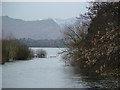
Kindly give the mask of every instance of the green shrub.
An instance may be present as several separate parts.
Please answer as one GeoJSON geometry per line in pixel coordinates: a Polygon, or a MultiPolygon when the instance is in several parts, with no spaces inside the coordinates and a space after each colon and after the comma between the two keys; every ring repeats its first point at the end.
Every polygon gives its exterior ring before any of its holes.
{"type": "Polygon", "coordinates": [[[8,61],[13,60],[24,60],[29,59],[33,57],[33,53],[32,50],[29,49],[28,46],[25,45],[21,43],[17,40],[2,40],[2,64],[3,64],[8,61]]]}

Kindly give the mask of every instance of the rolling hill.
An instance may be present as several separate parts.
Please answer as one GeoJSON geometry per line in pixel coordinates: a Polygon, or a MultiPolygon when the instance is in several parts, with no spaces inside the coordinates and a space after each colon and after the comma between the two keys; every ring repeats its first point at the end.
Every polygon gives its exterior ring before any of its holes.
{"type": "Polygon", "coordinates": [[[7,16],[2,16],[2,23],[3,37],[13,36],[14,37],[18,39],[23,38],[29,38],[38,40],[39,39],[59,39],[61,36],[60,30],[61,30],[60,26],[52,19],[51,18],[43,20],[27,21],[23,21],[25,20],[11,18],[7,16]]]}

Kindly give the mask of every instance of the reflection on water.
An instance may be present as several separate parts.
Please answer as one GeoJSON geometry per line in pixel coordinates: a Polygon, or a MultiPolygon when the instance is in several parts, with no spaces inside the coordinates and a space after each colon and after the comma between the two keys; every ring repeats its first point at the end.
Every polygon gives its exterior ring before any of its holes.
{"type": "Polygon", "coordinates": [[[83,75],[82,71],[81,73],[80,70],[78,68],[74,68],[74,71],[75,75],[78,75],[76,76],[81,78],[76,78],[76,82],[81,83],[82,80],[82,83],[85,83],[87,87],[94,88],[117,88],[118,87],[118,83],[120,82],[118,82],[120,79],[117,78],[105,77],[98,76],[90,77],[83,75]]]}
{"type": "MultiPolygon", "coordinates": [[[[23,61],[10,62],[3,65],[2,70],[3,71],[2,84],[3,88],[81,88],[98,87],[105,87],[105,83],[103,83],[107,81],[110,82],[116,82],[116,80],[112,79],[111,80],[106,78],[101,79],[95,78],[88,78],[88,77],[81,74],[80,73],[76,68],[70,66],[66,66],[61,57],[57,53],[62,50],[64,49],[62,48],[41,48],[44,49],[47,53],[47,58],[35,58],[31,60],[23,61]]],[[[40,48],[32,48],[34,51],[40,48]]]]}

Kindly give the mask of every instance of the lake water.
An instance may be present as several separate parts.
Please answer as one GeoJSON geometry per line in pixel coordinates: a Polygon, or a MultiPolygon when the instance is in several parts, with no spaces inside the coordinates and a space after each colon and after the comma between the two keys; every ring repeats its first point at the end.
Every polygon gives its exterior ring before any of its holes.
{"type": "MultiPolygon", "coordinates": [[[[47,58],[35,58],[31,60],[22,61],[8,62],[4,65],[3,64],[2,71],[3,72],[2,79],[2,84],[3,88],[82,88],[86,87],[85,83],[83,84],[81,80],[81,84],[77,83],[76,79],[81,79],[81,77],[77,77],[80,75],[75,75],[73,71],[73,67],[67,66],[65,64],[61,57],[61,56],[58,55],[58,51],[59,52],[63,50],[63,48],[41,48],[44,49],[47,53],[47,58]]],[[[34,50],[40,49],[38,48],[31,48],[34,50]]]]}
{"type": "MultiPolygon", "coordinates": [[[[66,65],[62,59],[60,55],[58,55],[58,52],[60,52],[65,49],[61,48],[41,48],[43,49],[47,52],[47,58],[33,58],[32,60],[20,61],[10,62],[4,63],[6,64],[2,66],[2,87],[5,88],[88,88],[92,82],[84,80],[84,79],[88,77],[85,76],[81,76],[81,74],[77,73],[74,71],[74,67],[70,66],[66,66],[66,65]]],[[[35,51],[40,48],[30,48],[35,51]]],[[[95,83],[94,81],[93,85],[97,85],[96,81],[95,83]]],[[[99,83],[98,86],[100,86],[99,83]]]]}

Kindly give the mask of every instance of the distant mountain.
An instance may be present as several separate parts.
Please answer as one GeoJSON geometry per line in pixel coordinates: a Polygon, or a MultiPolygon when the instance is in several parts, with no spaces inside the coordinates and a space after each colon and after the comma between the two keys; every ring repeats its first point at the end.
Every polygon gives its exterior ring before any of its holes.
{"type": "Polygon", "coordinates": [[[15,38],[19,39],[20,38],[25,38],[40,39],[57,39],[61,37],[60,29],[61,29],[59,25],[52,19],[51,18],[43,20],[29,21],[23,21],[25,20],[11,18],[7,16],[2,16],[2,25],[3,35],[5,38],[8,34],[8,36],[12,36],[12,34],[15,38]]]}
{"type": "Polygon", "coordinates": [[[35,40],[28,38],[29,39],[22,38],[20,39],[19,40],[19,41],[25,44],[30,47],[64,47],[64,44],[62,39],[61,39],[57,40],[59,39],[54,40],[50,40],[46,39],[35,40]]]}
{"type": "Polygon", "coordinates": [[[74,24],[77,20],[77,18],[76,18],[72,17],[74,18],[61,19],[57,18],[53,20],[61,27],[65,27],[63,26],[68,25],[74,24]]]}

